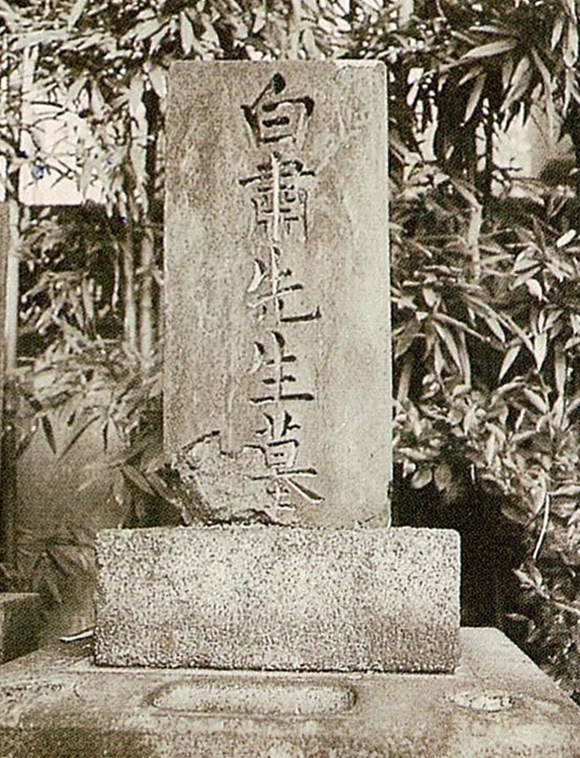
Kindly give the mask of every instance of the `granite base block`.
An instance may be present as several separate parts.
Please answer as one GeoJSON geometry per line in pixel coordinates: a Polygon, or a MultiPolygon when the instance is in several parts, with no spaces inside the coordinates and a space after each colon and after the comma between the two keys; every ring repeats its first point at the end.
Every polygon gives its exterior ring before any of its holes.
{"type": "Polygon", "coordinates": [[[497,630],[465,629],[461,631],[462,662],[453,674],[224,672],[184,669],[120,669],[94,667],[89,644],[55,645],[0,667],[0,758],[198,758],[580,758],[580,709],[497,630]]]}
{"type": "Polygon", "coordinates": [[[228,669],[343,671],[451,671],[458,662],[459,596],[459,537],[453,531],[424,529],[315,529],[251,526],[129,530],[107,530],[100,533],[96,542],[99,571],[97,601],[96,663],[113,666],[190,667],[228,669]]]}
{"type": "Polygon", "coordinates": [[[0,663],[4,663],[20,656],[26,655],[38,648],[41,622],[41,611],[39,594],[31,593],[0,593],[0,663]]]}

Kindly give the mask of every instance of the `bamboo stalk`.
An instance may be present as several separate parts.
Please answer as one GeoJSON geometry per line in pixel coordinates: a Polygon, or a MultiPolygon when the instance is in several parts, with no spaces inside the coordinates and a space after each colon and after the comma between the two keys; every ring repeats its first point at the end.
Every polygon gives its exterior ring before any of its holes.
{"type": "Polygon", "coordinates": [[[146,112],[147,133],[146,138],[145,173],[145,190],[146,200],[145,211],[144,234],[141,244],[141,285],[139,293],[139,326],[140,348],[144,366],[146,372],[150,367],[153,359],[155,333],[154,286],[153,269],[155,261],[155,234],[154,229],[155,205],[155,180],[158,168],[158,132],[160,124],[160,106],[158,97],[151,88],[146,93],[143,99],[146,112]]]}
{"type": "Polygon", "coordinates": [[[302,7],[301,0],[292,0],[288,23],[287,44],[286,57],[290,60],[299,60],[300,41],[302,17],[302,7]]]}
{"type": "Polygon", "coordinates": [[[6,265],[5,280],[6,292],[4,333],[5,337],[5,369],[8,374],[16,370],[17,362],[18,330],[19,295],[19,259],[17,253],[17,249],[19,237],[19,208],[17,199],[13,198],[9,201],[10,225],[10,242],[6,265]]]}
{"type": "Polygon", "coordinates": [[[140,351],[145,367],[149,366],[152,360],[154,327],[153,322],[153,281],[151,273],[154,261],[154,245],[153,230],[147,228],[141,244],[141,263],[142,277],[139,298],[139,327],[140,351]]]}
{"type": "Polygon", "coordinates": [[[468,248],[471,254],[472,266],[472,277],[477,282],[481,277],[481,263],[480,236],[483,220],[483,209],[481,203],[476,203],[471,206],[467,237],[468,248]]]}
{"type": "Polygon", "coordinates": [[[400,0],[399,5],[398,16],[399,28],[404,29],[410,22],[414,12],[414,0],[400,0]]]}
{"type": "Polygon", "coordinates": [[[127,238],[121,242],[122,262],[124,282],[123,300],[124,304],[124,336],[129,345],[132,350],[137,350],[137,314],[135,286],[133,220],[130,218],[128,223],[127,238]]]}

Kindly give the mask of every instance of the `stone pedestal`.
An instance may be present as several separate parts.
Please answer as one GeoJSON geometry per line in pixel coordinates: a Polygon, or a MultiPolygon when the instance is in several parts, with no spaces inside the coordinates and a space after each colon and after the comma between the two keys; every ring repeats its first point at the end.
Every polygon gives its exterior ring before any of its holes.
{"type": "Polygon", "coordinates": [[[0,755],[4,758],[220,758],[580,758],[580,710],[504,636],[495,630],[463,629],[461,635],[462,661],[454,674],[305,673],[193,671],[189,669],[96,669],[90,658],[90,644],[58,645],[0,667],[0,755]]]}
{"type": "Polygon", "coordinates": [[[41,626],[41,607],[39,595],[32,593],[0,593],[0,664],[27,654],[37,649],[39,640],[39,634],[41,626]]]}
{"type": "Polygon", "coordinates": [[[267,526],[108,530],[100,533],[97,542],[98,574],[96,656],[101,665],[181,666],[268,670],[304,670],[451,671],[458,662],[459,597],[459,537],[454,531],[404,528],[350,529],[313,529],[267,526]]]}

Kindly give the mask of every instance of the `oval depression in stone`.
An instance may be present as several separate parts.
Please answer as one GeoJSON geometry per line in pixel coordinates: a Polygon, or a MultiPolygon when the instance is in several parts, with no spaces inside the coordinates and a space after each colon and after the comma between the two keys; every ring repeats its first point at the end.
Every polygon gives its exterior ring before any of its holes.
{"type": "Polygon", "coordinates": [[[191,681],[183,681],[157,691],[151,699],[152,705],[162,710],[178,711],[199,714],[238,714],[264,716],[318,716],[333,715],[347,710],[353,706],[356,698],[355,693],[347,687],[309,683],[252,682],[226,683],[191,681]]]}

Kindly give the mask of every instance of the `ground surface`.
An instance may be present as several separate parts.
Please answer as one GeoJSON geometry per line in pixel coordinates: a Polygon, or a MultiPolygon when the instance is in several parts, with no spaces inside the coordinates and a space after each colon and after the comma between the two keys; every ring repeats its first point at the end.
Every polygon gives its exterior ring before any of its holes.
{"type": "Polygon", "coordinates": [[[491,758],[497,756],[580,757],[580,710],[505,637],[495,630],[467,629],[462,630],[462,662],[455,674],[411,674],[226,672],[178,669],[162,670],[97,668],[91,663],[90,644],[63,645],[45,649],[0,667],[0,757],[5,758],[233,758],[491,758]]]}

